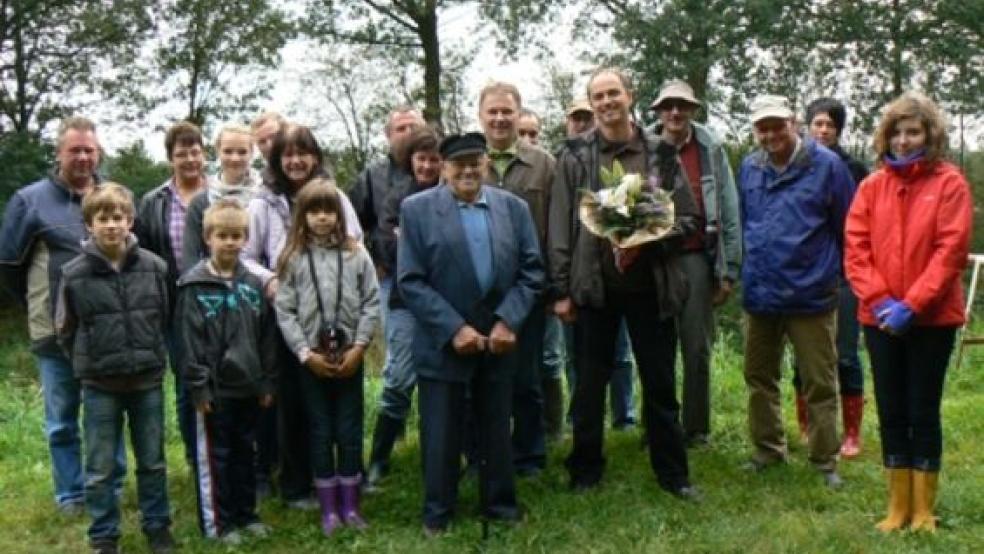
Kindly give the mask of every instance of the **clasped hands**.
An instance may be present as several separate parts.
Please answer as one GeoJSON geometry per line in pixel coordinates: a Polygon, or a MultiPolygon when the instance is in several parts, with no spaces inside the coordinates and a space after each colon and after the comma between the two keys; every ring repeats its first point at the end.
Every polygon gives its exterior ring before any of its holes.
{"type": "Polygon", "coordinates": [[[318,377],[327,378],[342,378],[349,377],[356,372],[362,361],[365,350],[365,345],[361,344],[355,344],[344,353],[340,362],[336,364],[329,362],[327,358],[322,354],[317,352],[311,352],[304,363],[307,368],[318,377]]]}
{"type": "Polygon", "coordinates": [[[872,312],[878,323],[879,329],[883,331],[896,336],[904,334],[912,323],[915,314],[909,306],[903,302],[890,297],[882,302],[873,307],[872,312]]]}
{"type": "Polygon", "coordinates": [[[487,351],[492,354],[499,355],[513,351],[516,346],[516,335],[502,320],[496,322],[488,336],[484,336],[471,326],[466,324],[459,329],[452,340],[452,346],[456,353],[463,355],[472,355],[487,351]]]}

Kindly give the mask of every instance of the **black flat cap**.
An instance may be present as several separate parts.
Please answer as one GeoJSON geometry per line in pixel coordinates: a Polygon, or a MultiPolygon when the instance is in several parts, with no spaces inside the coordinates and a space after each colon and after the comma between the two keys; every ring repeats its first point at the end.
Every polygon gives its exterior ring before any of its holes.
{"type": "Polygon", "coordinates": [[[449,135],[440,142],[439,151],[444,160],[452,160],[464,156],[485,153],[487,146],[486,139],[482,133],[475,132],[471,132],[460,135],[449,135]]]}

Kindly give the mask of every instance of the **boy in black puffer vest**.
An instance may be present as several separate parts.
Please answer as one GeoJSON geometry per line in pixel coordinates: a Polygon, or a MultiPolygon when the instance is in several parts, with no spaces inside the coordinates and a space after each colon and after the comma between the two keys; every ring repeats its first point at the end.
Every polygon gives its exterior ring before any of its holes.
{"type": "Polygon", "coordinates": [[[130,231],[135,217],[131,192],[117,183],[105,183],[86,195],[82,204],[83,217],[91,238],[83,243],[82,254],[64,265],[56,312],[56,328],[60,344],[65,349],[83,388],[85,464],[85,503],[92,520],[88,532],[91,548],[98,553],[117,553],[120,513],[115,489],[116,451],[122,435],[124,415],[129,423],[131,442],[137,465],[138,504],[142,515],[142,528],[154,553],[168,552],[174,549],[167,493],[164,442],[164,408],[161,382],[166,362],[164,334],[169,315],[167,266],[157,255],[140,248],[130,231]]]}
{"type": "Polygon", "coordinates": [[[205,212],[202,229],[211,258],[198,262],[179,279],[176,321],[186,357],[184,378],[196,410],[194,451],[200,527],[204,535],[234,545],[244,541],[243,532],[264,537],[270,529],[257,518],[254,448],[256,425],[262,408],[269,408],[273,401],[279,333],[271,306],[263,294],[263,283],[239,262],[239,255],[247,238],[249,216],[235,199],[218,199],[205,212]]]}

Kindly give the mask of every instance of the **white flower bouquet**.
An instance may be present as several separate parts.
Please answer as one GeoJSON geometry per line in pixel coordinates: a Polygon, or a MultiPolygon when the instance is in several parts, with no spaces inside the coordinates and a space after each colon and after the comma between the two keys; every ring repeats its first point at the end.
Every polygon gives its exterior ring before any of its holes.
{"type": "Polygon", "coordinates": [[[588,191],[581,197],[579,209],[580,220],[594,235],[608,239],[617,249],[630,249],[661,238],[670,230],[674,222],[674,205],[670,193],[660,187],[656,177],[652,175],[647,182],[638,173],[626,174],[621,164],[616,159],[611,170],[601,167],[601,180],[604,188],[596,192],[588,191]]]}

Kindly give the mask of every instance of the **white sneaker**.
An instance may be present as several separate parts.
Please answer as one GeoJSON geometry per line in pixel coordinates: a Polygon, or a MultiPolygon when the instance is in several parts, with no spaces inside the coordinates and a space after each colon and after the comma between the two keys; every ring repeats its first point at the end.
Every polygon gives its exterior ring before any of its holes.
{"type": "Polygon", "coordinates": [[[237,546],[243,543],[244,539],[241,533],[237,530],[233,530],[223,535],[219,538],[219,541],[224,544],[230,546],[237,546]]]}
{"type": "Polygon", "coordinates": [[[258,538],[262,538],[268,536],[272,531],[271,527],[259,521],[256,521],[244,527],[243,529],[246,533],[258,538]]]}
{"type": "Polygon", "coordinates": [[[315,511],[319,509],[318,502],[311,498],[304,498],[287,502],[288,508],[305,511],[315,511]]]}

